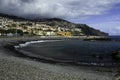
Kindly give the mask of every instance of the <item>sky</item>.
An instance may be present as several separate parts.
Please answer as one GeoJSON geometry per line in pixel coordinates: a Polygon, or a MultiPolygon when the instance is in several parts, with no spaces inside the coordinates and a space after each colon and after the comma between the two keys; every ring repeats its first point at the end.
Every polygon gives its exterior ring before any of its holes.
{"type": "Polygon", "coordinates": [[[120,35],[120,0],[0,0],[0,12],[3,13],[9,14],[22,17],[29,18],[35,18],[33,19],[40,18],[60,18],[65,19],[72,22],[79,23],[87,24],[92,27],[108,33],[111,35],[120,35]]]}

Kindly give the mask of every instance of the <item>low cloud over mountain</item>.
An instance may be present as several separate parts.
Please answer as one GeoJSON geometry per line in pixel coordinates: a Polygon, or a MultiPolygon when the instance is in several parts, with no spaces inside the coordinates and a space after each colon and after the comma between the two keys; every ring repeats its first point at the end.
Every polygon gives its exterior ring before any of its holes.
{"type": "Polygon", "coordinates": [[[14,15],[30,18],[52,18],[54,17],[67,19],[65,18],[75,18],[87,16],[93,15],[97,15],[104,14],[106,11],[111,9],[113,5],[119,2],[120,2],[120,0],[0,0],[0,12],[14,15]]]}

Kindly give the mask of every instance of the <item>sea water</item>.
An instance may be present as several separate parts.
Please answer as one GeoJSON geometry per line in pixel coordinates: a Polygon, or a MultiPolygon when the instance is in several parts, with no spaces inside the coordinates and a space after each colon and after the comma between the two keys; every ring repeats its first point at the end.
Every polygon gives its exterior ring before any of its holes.
{"type": "Polygon", "coordinates": [[[119,50],[120,50],[120,37],[118,37],[114,39],[114,37],[111,37],[112,41],[90,41],[74,40],[60,40],[56,41],[56,40],[41,41],[37,41],[36,43],[34,42],[20,48],[18,49],[20,50],[24,51],[22,52],[27,52],[27,54],[25,53],[23,54],[29,55],[39,58],[41,58],[49,60],[55,60],[61,62],[59,61],[64,62],[70,62],[78,64],[101,65],[110,65],[110,66],[115,64],[119,64],[119,62],[115,62],[117,61],[113,59],[112,54],[113,53],[119,50]]]}

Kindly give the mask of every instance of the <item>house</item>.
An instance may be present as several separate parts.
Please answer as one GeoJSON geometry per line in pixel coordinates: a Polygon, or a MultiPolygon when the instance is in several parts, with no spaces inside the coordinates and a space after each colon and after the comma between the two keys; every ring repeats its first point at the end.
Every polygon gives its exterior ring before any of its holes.
{"type": "Polygon", "coordinates": [[[0,36],[2,36],[2,33],[0,33],[0,36]]]}
{"type": "Polygon", "coordinates": [[[51,31],[47,32],[46,31],[46,36],[55,36],[57,34],[55,32],[51,31]]]}
{"type": "Polygon", "coordinates": [[[38,31],[37,35],[42,36],[44,35],[44,32],[42,31],[38,31]]]}
{"type": "Polygon", "coordinates": [[[79,28],[75,28],[75,31],[81,32],[82,30],[79,28]]]}
{"type": "Polygon", "coordinates": [[[0,28],[3,28],[2,24],[1,26],[0,24],[0,28]]]}
{"type": "Polygon", "coordinates": [[[65,37],[72,36],[72,33],[70,32],[58,32],[57,34],[61,36],[67,36],[65,37]]]}
{"type": "Polygon", "coordinates": [[[33,34],[41,36],[45,35],[44,34],[44,32],[42,31],[33,31],[33,34]]]}

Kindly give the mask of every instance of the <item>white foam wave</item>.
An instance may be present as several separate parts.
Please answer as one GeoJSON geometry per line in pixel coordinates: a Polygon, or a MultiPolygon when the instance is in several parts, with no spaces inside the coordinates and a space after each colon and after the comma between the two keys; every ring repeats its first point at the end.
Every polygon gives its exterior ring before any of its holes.
{"type": "Polygon", "coordinates": [[[21,44],[14,46],[16,49],[21,47],[25,47],[29,45],[30,44],[38,43],[45,42],[50,42],[61,41],[59,40],[41,40],[37,41],[31,41],[21,44]]]}

